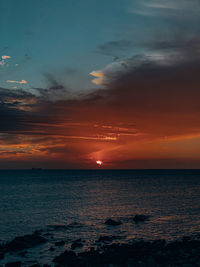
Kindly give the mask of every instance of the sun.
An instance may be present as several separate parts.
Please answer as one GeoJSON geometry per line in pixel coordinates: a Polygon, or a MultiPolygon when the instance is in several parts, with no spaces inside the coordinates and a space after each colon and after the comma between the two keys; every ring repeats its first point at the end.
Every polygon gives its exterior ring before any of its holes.
{"type": "Polygon", "coordinates": [[[100,160],[97,160],[96,163],[96,164],[100,166],[104,163],[100,160]]]}

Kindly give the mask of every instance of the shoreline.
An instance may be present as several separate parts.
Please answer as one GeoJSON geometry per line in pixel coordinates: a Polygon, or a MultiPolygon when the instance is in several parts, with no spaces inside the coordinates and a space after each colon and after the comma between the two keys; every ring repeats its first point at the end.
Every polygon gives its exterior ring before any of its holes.
{"type": "Polygon", "coordinates": [[[164,266],[183,266],[187,267],[194,266],[200,266],[200,234],[182,237],[182,239],[168,242],[164,239],[160,239],[152,241],[144,240],[137,240],[124,244],[126,243],[115,242],[115,236],[100,236],[96,241],[97,246],[88,248],[85,252],[78,249],[84,246],[84,240],[79,239],[71,243],[71,247],[66,249],[64,246],[66,244],[64,240],[58,242],[54,242],[54,246],[49,247],[49,254],[53,253],[57,247],[63,247],[64,249],[57,253],[52,258],[51,262],[44,263],[42,256],[41,256],[36,260],[31,261],[31,257],[26,257],[30,250],[36,248],[39,252],[41,254],[42,246],[50,241],[51,236],[46,234],[42,234],[42,230],[33,232],[33,234],[21,236],[15,238],[9,242],[0,245],[0,266],[11,267],[29,266],[32,267],[44,267],[55,266],[59,267],[66,266],[82,267],[103,266],[139,266],[155,267],[164,266]],[[7,255],[19,255],[21,260],[6,260],[7,255]]]}

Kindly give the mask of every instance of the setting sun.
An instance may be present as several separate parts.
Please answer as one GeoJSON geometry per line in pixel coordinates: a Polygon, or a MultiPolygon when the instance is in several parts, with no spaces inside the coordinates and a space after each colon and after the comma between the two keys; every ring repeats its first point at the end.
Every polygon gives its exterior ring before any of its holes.
{"type": "Polygon", "coordinates": [[[97,159],[96,164],[101,166],[103,163],[102,161],[98,160],[97,159]]]}

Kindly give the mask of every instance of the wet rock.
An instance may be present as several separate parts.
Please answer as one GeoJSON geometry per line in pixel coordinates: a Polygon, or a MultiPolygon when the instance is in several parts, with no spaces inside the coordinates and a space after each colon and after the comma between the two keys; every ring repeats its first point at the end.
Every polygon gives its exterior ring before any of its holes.
{"type": "Polygon", "coordinates": [[[83,252],[81,252],[78,254],[78,258],[77,262],[81,265],[79,266],[103,266],[102,263],[103,265],[103,260],[100,255],[99,251],[98,251],[93,248],[92,247],[89,251],[83,252]]]}
{"type": "Polygon", "coordinates": [[[76,266],[76,262],[77,258],[76,254],[72,251],[70,251],[66,250],[66,251],[62,253],[58,256],[56,256],[53,260],[53,262],[58,264],[62,266],[64,266],[68,264],[69,265],[73,265],[73,263],[75,267],[76,266]]]}
{"type": "Polygon", "coordinates": [[[28,257],[25,255],[29,252],[25,251],[23,251],[18,254],[18,255],[22,257],[26,257],[24,258],[28,257]]]}
{"type": "Polygon", "coordinates": [[[138,223],[139,222],[143,222],[149,219],[149,216],[145,215],[140,215],[136,214],[133,219],[134,222],[138,223]]]}
{"type": "Polygon", "coordinates": [[[3,252],[0,252],[0,260],[4,259],[5,255],[3,252]]]}
{"type": "Polygon", "coordinates": [[[5,267],[21,267],[21,262],[19,261],[15,261],[17,262],[10,262],[5,264],[5,267]]]}
{"type": "Polygon", "coordinates": [[[49,251],[54,251],[55,249],[55,248],[51,246],[49,249],[49,251]]]}
{"type": "Polygon", "coordinates": [[[37,263],[38,264],[34,264],[28,267],[41,267],[41,265],[37,263]]]}
{"type": "Polygon", "coordinates": [[[26,235],[14,238],[11,242],[7,243],[5,247],[7,252],[13,252],[22,250],[34,247],[35,246],[37,246],[46,242],[47,240],[41,236],[37,233],[33,233],[32,235],[26,235]]]}
{"type": "Polygon", "coordinates": [[[79,247],[82,247],[83,246],[81,237],[80,239],[75,240],[71,245],[71,249],[73,250],[79,247]]]}
{"type": "Polygon", "coordinates": [[[120,221],[116,221],[112,219],[107,219],[105,222],[106,225],[115,226],[121,225],[123,223],[120,221]]]}
{"type": "Polygon", "coordinates": [[[57,246],[64,246],[65,244],[65,243],[62,239],[62,241],[55,242],[54,245],[57,246]]]}
{"type": "Polygon", "coordinates": [[[181,266],[183,267],[194,267],[194,265],[189,263],[186,263],[181,266]]]}
{"type": "Polygon", "coordinates": [[[38,230],[35,230],[33,234],[36,235],[41,235],[44,230],[42,229],[38,230]]]}
{"type": "MultiPolygon", "coordinates": [[[[183,266],[187,267],[194,266],[198,266],[199,261],[200,249],[200,241],[195,243],[192,239],[192,245],[196,244],[196,248],[189,249],[189,244],[185,246],[183,241],[179,242],[171,242],[168,246],[164,240],[157,240],[155,241],[136,241],[129,244],[115,244],[100,246],[100,248],[92,249],[76,254],[71,251],[67,251],[63,253],[59,256],[54,259],[54,262],[58,264],[57,266],[125,266],[139,266],[144,267],[173,266],[183,266]],[[180,249],[177,244],[182,247],[180,249]],[[193,254],[190,253],[193,251],[193,254]]],[[[111,236],[102,236],[99,240],[111,240],[111,236]]]]}
{"type": "Polygon", "coordinates": [[[50,237],[54,236],[50,233],[49,232],[42,234],[45,236],[52,236],[50,237]]]}
{"type": "Polygon", "coordinates": [[[155,251],[161,250],[165,248],[166,244],[166,241],[164,240],[159,239],[161,240],[156,240],[152,242],[152,249],[155,251]]]}
{"type": "Polygon", "coordinates": [[[78,238],[80,239],[77,239],[73,242],[83,242],[81,241],[85,242],[81,239],[83,238],[78,238]]]}
{"type": "Polygon", "coordinates": [[[149,256],[146,261],[146,266],[151,267],[156,267],[156,263],[153,257],[151,256],[149,256]]]}

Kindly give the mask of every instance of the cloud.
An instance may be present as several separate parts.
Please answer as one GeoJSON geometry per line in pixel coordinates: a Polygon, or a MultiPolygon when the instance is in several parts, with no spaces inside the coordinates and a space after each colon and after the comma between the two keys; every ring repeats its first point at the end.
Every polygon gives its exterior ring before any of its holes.
{"type": "Polygon", "coordinates": [[[184,0],[170,0],[166,1],[162,0],[145,0],[141,1],[136,1],[134,6],[131,10],[132,13],[144,16],[160,16],[169,17],[177,19],[184,19],[188,18],[193,19],[198,16],[200,9],[200,4],[198,0],[190,0],[192,1],[184,0]]]}
{"type": "Polygon", "coordinates": [[[95,76],[93,77],[97,77],[91,81],[93,82],[93,83],[98,85],[102,85],[104,80],[105,76],[103,71],[94,71],[90,72],[90,75],[95,76]]]}
{"type": "Polygon", "coordinates": [[[8,65],[6,61],[6,60],[11,58],[11,57],[7,55],[3,55],[2,57],[1,55],[2,60],[0,60],[0,66],[3,67],[8,65]]]}
{"type": "Polygon", "coordinates": [[[3,60],[8,59],[12,58],[10,57],[12,56],[4,55],[2,57],[3,60]]]}
{"type": "Polygon", "coordinates": [[[5,66],[6,63],[5,60],[1,60],[0,63],[1,68],[2,67],[5,66]]]}
{"type": "Polygon", "coordinates": [[[8,83],[12,83],[23,84],[27,84],[27,81],[26,80],[16,81],[11,80],[7,80],[8,83]]]}
{"type": "Polygon", "coordinates": [[[155,64],[162,66],[166,66],[173,65],[177,64],[186,60],[185,55],[175,51],[171,52],[172,51],[151,51],[145,54],[136,55],[129,58],[125,58],[122,60],[118,60],[117,62],[113,62],[107,65],[104,69],[100,70],[96,70],[89,73],[96,78],[92,80],[93,83],[99,85],[104,85],[109,84],[109,81],[116,77],[118,75],[120,75],[127,72],[131,68],[136,70],[136,69],[142,65],[155,64]]]}

